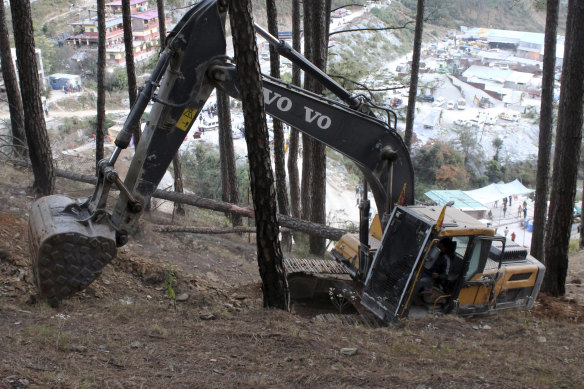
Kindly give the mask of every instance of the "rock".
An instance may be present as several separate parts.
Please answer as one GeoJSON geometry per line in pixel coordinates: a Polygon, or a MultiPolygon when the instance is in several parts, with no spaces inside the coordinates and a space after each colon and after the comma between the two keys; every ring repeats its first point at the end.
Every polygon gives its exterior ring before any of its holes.
{"type": "Polygon", "coordinates": [[[486,330],[490,330],[492,328],[488,325],[484,325],[483,324],[482,329],[486,330]]]}
{"type": "Polygon", "coordinates": [[[87,351],[87,347],[83,345],[78,344],[74,344],[69,347],[70,352],[71,351],[78,352],[85,352],[87,351]]]}
{"type": "Polygon", "coordinates": [[[540,343],[546,343],[547,341],[545,337],[543,336],[539,336],[538,338],[537,336],[537,341],[540,343]]]}
{"type": "Polygon", "coordinates": [[[217,318],[211,313],[203,313],[199,316],[201,320],[214,320],[217,318]]]}
{"type": "Polygon", "coordinates": [[[181,302],[187,301],[189,297],[190,296],[186,293],[182,293],[176,297],[176,301],[181,302]]]}
{"type": "Polygon", "coordinates": [[[340,353],[344,355],[351,356],[355,355],[357,352],[357,348],[341,348],[340,353]]]}
{"type": "Polygon", "coordinates": [[[141,342],[137,341],[135,341],[130,344],[131,349],[132,348],[139,348],[141,346],[141,342]]]}

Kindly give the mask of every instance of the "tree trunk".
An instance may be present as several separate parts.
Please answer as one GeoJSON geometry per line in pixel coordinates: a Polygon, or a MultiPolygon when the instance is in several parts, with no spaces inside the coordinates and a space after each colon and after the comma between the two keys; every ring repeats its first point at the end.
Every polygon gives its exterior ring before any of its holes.
{"type": "Polygon", "coordinates": [[[97,71],[97,102],[96,131],[96,167],[98,162],[104,158],[105,117],[105,79],[106,57],[106,34],[105,11],[105,0],[97,0],[98,37],[98,48],[97,71]]]}
{"type": "MultiPolygon", "coordinates": [[[[302,165],[301,188],[301,218],[305,220],[310,220],[312,200],[311,201],[312,191],[311,185],[313,181],[311,177],[312,173],[311,160],[312,162],[313,139],[309,136],[303,133],[302,136],[302,165]]],[[[308,59],[312,59],[312,38],[313,34],[312,9],[310,1],[303,1],[304,27],[304,56],[308,59]]],[[[304,76],[304,89],[311,90],[313,82],[312,77],[305,73],[304,76]]]]}
{"type": "Polygon", "coordinates": [[[536,193],[534,215],[533,230],[530,254],[544,263],[544,235],[547,212],[548,188],[549,182],[551,151],[553,128],[553,95],[556,52],[556,39],[558,19],[559,0],[547,0],[546,21],[543,67],[542,89],[540,115],[536,187],[536,193]]]}
{"type": "MultiPolygon", "coordinates": [[[[326,224],[326,147],[322,142],[313,141],[313,146],[311,160],[312,172],[311,178],[312,182],[310,186],[312,191],[310,220],[320,224],[326,224]]],[[[326,68],[328,45],[328,29],[330,10],[330,2],[322,0],[312,2],[313,25],[311,38],[312,40],[312,62],[320,69],[325,72],[326,68]]],[[[309,240],[310,244],[310,254],[323,255],[326,249],[326,242],[322,237],[310,236],[309,240]]],[[[324,90],[323,86],[319,83],[313,81],[312,91],[318,94],[322,94],[324,90]]]]}
{"type": "Polygon", "coordinates": [[[584,34],[584,4],[577,0],[570,0],[568,6],[568,19],[566,25],[565,50],[561,84],[560,101],[553,168],[548,228],[545,239],[545,257],[546,270],[542,290],[553,296],[561,296],[565,294],[565,286],[568,264],[568,254],[574,199],[576,190],[577,172],[582,135],[584,92],[584,42],[581,38],[584,34]]]}
{"type": "MultiPolygon", "coordinates": [[[[182,175],[182,165],[180,161],[179,153],[178,152],[173,156],[172,163],[174,174],[174,188],[175,192],[182,193],[184,192],[183,182],[182,175]]],[[[186,212],[183,206],[179,203],[175,203],[173,210],[175,214],[182,216],[186,215],[186,212]]]]}
{"type": "Polygon", "coordinates": [[[422,39],[424,16],[424,12],[425,0],[418,0],[417,5],[416,24],[415,28],[414,43],[412,59],[411,77],[407,111],[404,141],[406,146],[411,150],[411,143],[413,135],[413,129],[415,110],[415,105],[417,93],[417,89],[422,39]]]}
{"type": "Polygon", "coordinates": [[[11,54],[9,34],[6,22],[4,3],[0,4],[0,60],[3,65],[1,67],[7,98],[9,109],[11,125],[12,143],[15,155],[22,158],[27,158],[26,147],[26,138],[24,126],[24,114],[21,96],[19,89],[18,81],[11,54]]]}
{"type": "Polygon", "coordinates": [[[166,30],[164,4],[164,0],[157,0],[157,7],[159,27],[160,41],[160,49],[161,53],[164,50],[165,46],[166,34],[166,30]]]}
{"type": "MultiPolygon", "coordinates": [[[[298,168],[298,159],[299,133],[297,129],[291,128],[290,132],[288,156],[288,163],[287,161],[289,180],[291,213],[293,217],[300,218],[300,192],[298,168]]],[[[294,49],[300,53],[300,7],[299,0],[292,0],[292,44],[294,49]]],[[[300,69],[296,64],[292,64],[292,84],[300,87],[300,69]]]]}
{"type": "Polygon", "coordinates": [[[41,98],[41,89],[35,50],[34,31],[29,0],[12,0],[10,4],[13,24],[14,37],[20,85],[24,114],[24,125],[34,177],[33,189],[37,194],[46,195],[53,193],[55,181],[52,153],[44,116],[41,98]]]}
{"type": "MultiPolygon", "coordinates": [[[[285,145],[283,127],[282,122],[274,118],[273,121],[273,134],[275,165],[276,189],[278,209],[280,214],[288,215],[290,213],[286,180],[285,151],[285,145]]],[[[267,0],[266,4],[268,24],[268,32],[274,36],[278,36],[278,24],[277,10],[275,0],[267,0]]],[[[280,78],[280,66],[279,55],[271,44],[270,47],[270,75],[276,78],[280,78]]],[[[287,252],[291,251],[292,239],[290,232],[282,232],[282,238],[281,243],[287,252]]]]}
{"type": "Polygon", "coordinates": [[[279,238],[279,226],[276,214],[276,202],[273,184],[273,178],[269,154],[268,136],[265,115],[261,76],[255,40],[255,34],[252,17],[251,4],[249,0],[230,0],[230,18],[236,62],[236,66],[239,76],[240,89],[247,92],[243,94],[242,103],[250,168],[251,187],[255,213],[258,262],[260,272],[265,307],[272,307],[289,310],[290,295],[284,267],[279,238]]]}
{"type": "MultiPolygon", "coordinates": [[[[229,97],[226,93],[217,88],[217,107],[219,126],[219,141],[221,169],[222,199],[227,202],[239,204],[239,196],[235,156],[233,141],[230,110],[229,97]]],[[[231,222],[234,227],[242,225],[242,219],[240,215],[230,214],[231,222]]]]}
{"type": "MultiPolygon", "coordinates": [[[[137,100],[137,82],[135,69],[132,24],[130,5],[130,0],[121,0],[122,4],[122,11],[123,27],[125,51],[126,67],[128,83],[128,91],[130,106],[131,108],[137,100]]],[[[139,143],[141,132],[140,124],[138,122],[132,129],[132,133],[134,137],[134,143],[135,147],[139,143]]]]}

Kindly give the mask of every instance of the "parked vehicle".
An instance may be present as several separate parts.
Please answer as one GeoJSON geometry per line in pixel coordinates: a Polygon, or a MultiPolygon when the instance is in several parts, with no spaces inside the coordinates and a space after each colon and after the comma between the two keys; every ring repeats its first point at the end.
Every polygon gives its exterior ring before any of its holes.
{"type": "Polygon", "coordinates": [[[453,110],[455,107],[455,102],[451,100],[447,102],[446,108],[449,110],[453,110]]]}
{"type": "Polygon", "coordinates": [[[466,100],[463,98],[461,98],[457,100],[457,108],[458,110],[462,110],[466,109],[466,100]]]}
{"type": "Polygon", "coordinates": [[[416,98],[420,101],[425,102],[429,102],[433,103],[435,101],[434,96],[430,95],[420,95],[416,98]]]}
{"type": "Polygon", "coordinates": [[[443,106],[443,105],[446,101],[445,97],[443,96],[441,96],[434,100],[432,105],[436,107],[438,107],[443,106]]]}
{"type": "Polygon", "coordinates": [[[499,114],[499,118],[509,121],[517,121],[521,119],[521,114],[518,112],[510,111],[506,111],[499,114]]]}

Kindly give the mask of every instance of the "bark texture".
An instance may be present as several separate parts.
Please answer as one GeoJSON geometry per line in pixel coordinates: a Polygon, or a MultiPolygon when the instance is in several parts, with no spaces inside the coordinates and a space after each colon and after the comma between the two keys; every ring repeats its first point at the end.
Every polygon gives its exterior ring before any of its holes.
{"type": "MultiPolygon", "coordinates": [[[[311,162],[312,172],[311,179],[312,182],[310,186],[312,191],[311,202],[311,211],[309,220],[321,224],[326,224],[326,147],[322,142],[313,141],[311,162]]],[[[312,27],[311,61],[320,69],[326,71],[328,45],[328,26],[331,20],[326,16],[330,16],[330,2],[323,0],[311,1],[313,29],[312,27]]],[[[315,236],[310,236],[309,240],[310,250],[310,254],[320,255],[324,255],[326,248],[326,244],[325,239],[315,236]]],[[[323,94],[324,88],[319,82],[313,82],[310,89],[317,94],[323,94]]]]}
{"type": "Polygon", "coordinates": [[[568,264],[568,253],[574,200],[576,191],[577,172],[582,135],[584,92],[584,42],[581,38],[584,34],[584,2],[577,0],[570,0],[568,6],[568,16],[566,27],[564,62],[563,66],[555,150],[554,156],[548,227],[545,239],[545,256],[546,272],[542,290],[552,296],[563,296],[565,292],[565,286],[568,264]]]}
{"type": "MultiPolygon", "coordinates": [[[[311,177],[313,172],[311,166],[313,143],[313,139],[304,133],[302,135],[302,165],[301,188],[301,218],[305,220],[310,220],[312,201],[312,190],[311,185],[313,181],[311,177]]],[[[312,52],[313,18],[311,2],[303,1],[304,29],[304,56],[310,60],[312,56],[312,52]]],[[[311,90],[314,81],[310,75],[304,73],[304,89],[311,90]]]]}
{"type": "MultiPolygon", "coordinates": [[[[221,90],[217,89],[217,107],[219,126],[220,167],[221,171],[222,197],[223,201],[236,204],[239,203],[239,195],[236,166],[231,123],[229,96],[221,90]]],[[[240,215],[234,214],[229,214],[233,227],[242,225],[242,219],[240,215]]]]}
{"type": "Polygon", "coordinates": [[[543,67],[542,89],[540,115],[536,185],[536,192],[533,227],[530,254],[544,263],[544,237],[547,212],[547,203],[549,191],[549,186],[551,151],[553,128],[553,94],[556,52],[556,41],[558,18],[559,0],[547,0],[546,21],[543,67]]]}
{"type": "Polygon", "coordinates": [[[411,143],[413,135],[413,129],[415,110],[415,104],[416,100],[419,71],[421,48],[422,40],[424,11],[425,5],[425,0],[418,0],[417,5],[416,24],[415,28],[413,54],[412,55],[412,62],[410,86],[407,111],[405,133],[404,140],[406,147],[411,148],[411,143]]]}
{"type": "MultiPolygon", "coordinates": [[[[128,91],[130,106],[131,108],[137,100],[137,82],[135,69],[133,41],[132,24],[130,5],[130,0],[121,0],[122,4],[122,14],[125,51],[126,67],[128,83],[128,91]]],[[[136,145],[139,143],[141,132],[140,124],[138,122],[132,129],[132,133],[134,137],[134,144],[136,145]]]]}
{"type": "MultiPolygon", "coordinates": [[[[297,129],[291,127],[290,134],[287,167],[288,167],[290,198],[290,205],[292,217],[300,218],[300,188],[298,168],[299,133],[297,129]]],[[[293,47],[297,52],[301,52],[300,45],[300,0],[292,0],[292,43],[293,47]]],[[[300,87],[300,69],[296,64],[292,64],[292,84],[300,87]]]]}
{"type": "Polygon", "coordinates": [[[104,158],[105,117],[105,79],[106,57],[106,34],[105,11],[105,0],[97,0],[98,36],[98,48],[97,71],[97,105],[96,128],[96,166],[99,161],[104,158]]]}
{"type": "MultiPolygon", "coordinates": [[[[276,190],[278,209],[280,214],[288,215],[290,212],[289,207],[286,172],[285,159],[285,146],[283,126],[282,121],[273,118],[273,146],[275,162],[276,190]]],[[[278,37],[278,21],[277,10],[275,0],[267,0],[266,4],[268,23],[268,31],[274,36],[278,37]]],[[[276,78],[280,78],[280,66],[279,55],[271,44],[270,47],[270,75],[276,78]]],[[[282,232],[282,237],[281,244],[287,251],[291,251],[292,238],[289,232],[282,232]]]]}
{"type": "Polygon", "coordinates": [[[17,77],[10,48],[10,43],[9,34],[6,22],[4,3],[0,4],[0,57],[2,72],[9,108],[11,126],[12,142],[16,156],[24,158],[27,156],[26,149],[26,138],[24,126],[24,113],[20,91],[17,77]]]}
{"type": "Polygon", "coordinates": [[[289,310],[290,297],[288,285],[282,259],[282,253],[279,240],[279,226],[276,214],[276,200],[273,186],[274,182],[270,163],[268,139],[260,70],[255,39],[255,33],[253,25],[251,5],[250,0],[229,0],[230,20],[232,31],[237,70],[240,76],[239,82],[242,93],[242,102],[250,168],[251,187],[256,218],[258,262],[260,272],[265,307],[272,307],[289,310]]]}
{"type": "Polygon", "coordinates": [[[34,31],[29,0],[12,0],[10,4],[13,23],[13,29],[22,101],[23,105],[25,130],[34,177],[33,189],[37,194],[46,195],[53,193],[55,181],[52,153],[44,116],[41,98],[41,88],[35,50],[34,31]]]}
{"type": "Polygon", "coordinates": [[[161,53],[163,51],[165,47],[166,33],[166,28],[165,11],[164,0],[157,0],[157,7],[159,27],[160,38],[160,49],[161,53]]]}

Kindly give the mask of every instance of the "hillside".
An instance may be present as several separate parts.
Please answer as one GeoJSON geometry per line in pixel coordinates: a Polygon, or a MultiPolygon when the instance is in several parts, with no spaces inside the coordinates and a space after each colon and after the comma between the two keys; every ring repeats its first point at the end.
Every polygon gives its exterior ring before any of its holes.
{"type": "MultiPolygon", "coordinates": [[[[31,173],[2,164],[0,185],[0,295],[0,387],[15,388],[42,387],[78,388],[131,387],[291,387],[501,387],[578,387],[584,379],[580,363],[584,344],[582,280],[584,276],[584,254],[571,258],[567,298],[557,300],[541,296],[533,312],[511,312],[491,317],[462,319],[453,315],[407,320],[394,327],[373,329],[333,322],[318,322],[295,306],[291,313],[263,309],[254,253],[255,245],[242,236],[220,237],[167,235],[150,232],[150,225],[166,219],[156,211],[142,224],[143,232],[132,240],[87,290],[53,308],[37,299],[31,281],[26,236],[27,211],[32,199],[26,193],[31,181],[31,173]],[[171,268],[177,280],[173,287],[179,300],[174,305],[164,292],[164,278],[171,268]]],[[[58,191],[79,195],[87,193],[91,188],[58,179],[58,191]]],[[[189,214],[201,222],[201,214],[190,208],[189,214]]]]}

